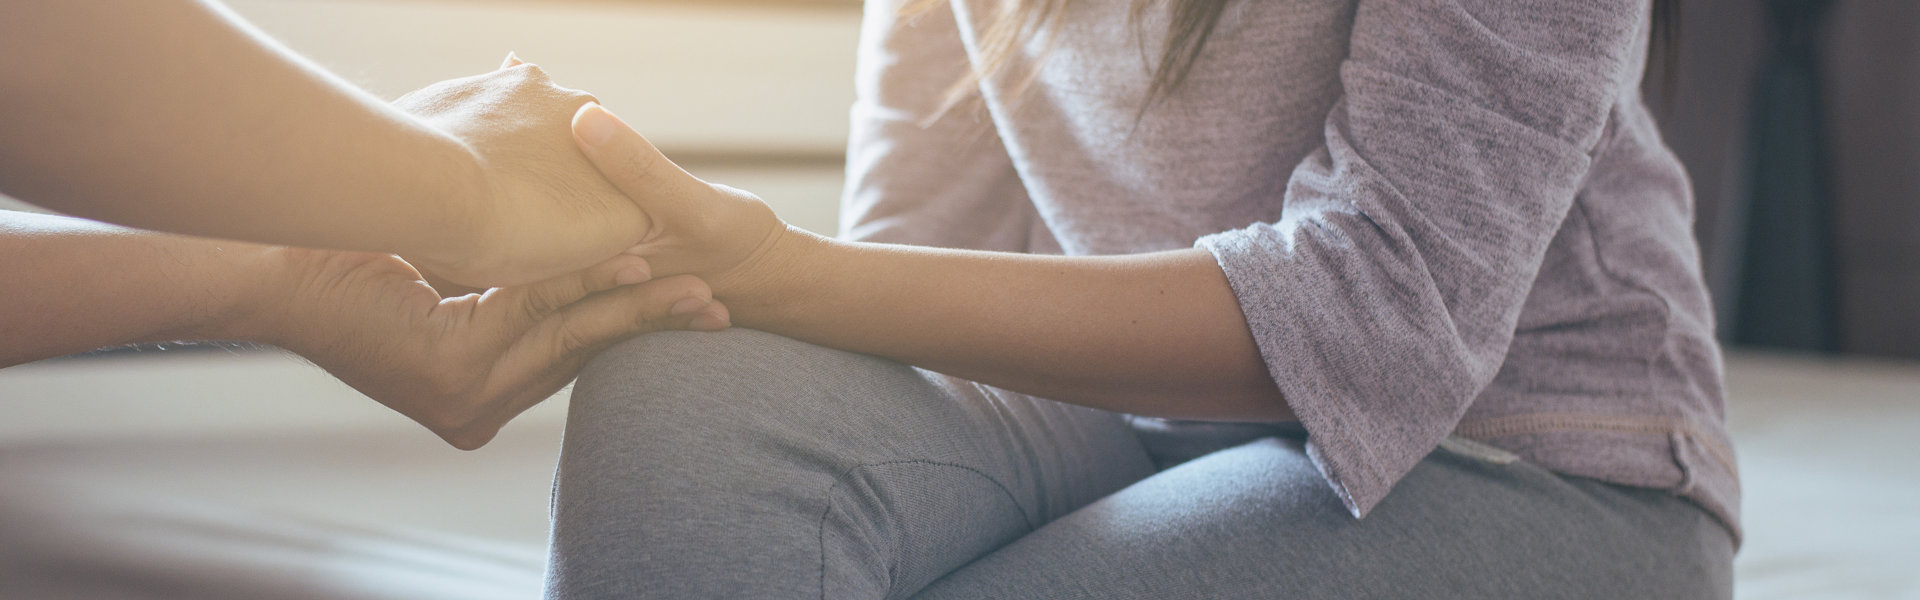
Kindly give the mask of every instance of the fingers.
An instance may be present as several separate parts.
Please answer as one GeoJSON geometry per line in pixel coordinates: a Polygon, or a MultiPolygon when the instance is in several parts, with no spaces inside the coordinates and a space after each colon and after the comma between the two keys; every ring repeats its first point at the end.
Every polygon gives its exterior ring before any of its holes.
{"type": "Polygon", "coordinates": [[[676,194],[695,179],[670,161],[649,141],[625,122],[598,103],[589,103],[577,110],[572,122],[575,140],[583,152],[606,178],[628,197],[636,199],[676,194]]]}
{"type": "Polygon", "coordinates": [[[491,301],[511,305],[518,309],[510,313],[511,317],[520,319],[515,328],[525,328],[567,305],[572,304],[594,293],[613,289],[620,286],[638,284],[651,279],[651,266],[641,257],[621,254],[586,269],[532,284],[496,290],[491,301]]]}
{"type": "Polygon", "coordinates": [[[488,415],[464,426],[436,430],[446,441],[464,450],[482,446],[509,419],[547,397],[571,380],[590,355],[630,335],[670,329],[716,331],[730,327],[730,315],[724,306],[712,300],[711,290],[704,281],[689,275],[680,275],[593,293],[546,316],[517,338],[487,372],[486,397],[500,397],[506,400],[488,415]]]}
{"type": "Polygon", "coordinates": [[[487,289],[459,284],[438,276],[434,273],[421,270],[422,279],[443,298],[454,298],[471,294],[484,293],[487,289]]]}
{"type": "Polygon", "coordinates": [[[601,349],[628,336],[655,331],[674,330],[717,331],[731,326],[730,315],[725,306],[713,300],[710,289],[704,281],[690,275],[678,275],[593,295],[581,301],[563,308],[540,323],[528,335],[544,342],[532,344],[532,348],[542,348],[551,353],[546,359],[549,364],[601,349]]]}

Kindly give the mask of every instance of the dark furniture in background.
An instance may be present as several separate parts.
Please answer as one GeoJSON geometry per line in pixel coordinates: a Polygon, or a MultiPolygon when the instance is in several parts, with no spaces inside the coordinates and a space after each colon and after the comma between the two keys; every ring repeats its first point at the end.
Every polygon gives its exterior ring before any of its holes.
{"type": "Polygon", "coordinates": [[[1679,74],[1666,104],[1658,77],[1650,82],[1649,95],[1674,150],[1689,167],[1698,200],[1697,233],[1703,241],[1707,273],[1730,338],[1771,346],[1920,358],[1920,2],[1895,0],[1683,0],[1679,74]],[[1762,77],[1782,45],[1794,41],[1778,20],[1826,4],[1809,38],[1814,79],[1796,83],[1794,68],[1762,77]],[[1760,320],[1801,318],[1788,327],[1751,338],[1738,331],[1743,311],[1764,311],[1760,320]],[[1774,215],[1773,226],[1800,224],[1786,233],[1756,223],[1742,208],[1776,210],[1783,201],[1800,215],[1774,215]],[[1796,91],[1801,83],[1811,84],[1816,122],[1796,121],[1792,114],[1806,106],[1796,91]],[[1829,292],[1800,298],[1772,298],[1810,280],[1829,292]],[[1735,293],[1754,284],[1756,276],[1764,291],[1744,299],[1735,293]],[[1810,239],[1824,238],[1827,249],[1792,249],[1810,239]],[[1769,271],[1751,277],[1740,269],[1743,262],[1769,271]],[[1798,166],[1815,168],[1812,172],[1771,172],[1798,166]],[[1754,256],[1755,243],[1774,256],[1754,256]],[[1794,148],[1803,141],[1819,147],[1794,148]],[[1756,102],[1763,90],[1771,99],[1756,102]]]}

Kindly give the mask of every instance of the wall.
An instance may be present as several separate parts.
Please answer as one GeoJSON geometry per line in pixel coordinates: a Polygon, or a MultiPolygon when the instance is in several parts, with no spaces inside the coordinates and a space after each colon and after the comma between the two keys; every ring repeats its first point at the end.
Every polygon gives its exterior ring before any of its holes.
{"type": "Polygon", "coordinates": [[[760,193],[784,217],[802,227],[828,233],[834,232],[859,15],[858,3],[816,1],[720,2],[485,2],[470,0],[231,0],[228,5],[267,32],[341,76],[389,99],[432,82],[493,69],[510,50],[548,70],[564,85],[591,91],[696,175],[760,193]]]}

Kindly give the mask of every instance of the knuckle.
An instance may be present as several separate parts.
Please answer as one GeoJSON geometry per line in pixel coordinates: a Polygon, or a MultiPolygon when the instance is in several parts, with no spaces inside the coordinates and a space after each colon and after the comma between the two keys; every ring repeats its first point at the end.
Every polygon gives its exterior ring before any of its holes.
{"type": "Polygon", "coordinates": [[[675,296],[680,297],[693,296],[711,300],[711,291],[706,281],[696,276],[688,274],[681,274],[669,278],[666,291],[675,296]]]}
{"type": "Polygon", "coordinates": [[[552,83],[552,87],[561,97],[565,99],[572,108],[576,109],[588,103],[598,103],[599,99],[592,93],[582,90],[552,83]]]}
{"type": "Polygon", "coordinates": [[[651,153],[640,149],[636,149],[626,153],[620,161],[621,168],[625,171],[631,181],[644,181],[650,178],[650,174],[655,165],[655,160],[651,153]]]}
{"type": "Polygon", "coordinates": [[[570,298],[577,300],[597,292],[608,290],[619,286],[619,275],[631,265],[621,260],[607,260],[577,274],[569,283],[570,298]]]}
{"type": "Polygon", "coordinates": [[[576,277],[571,277],[564,281],[556,281],[529,291],[528,299],[523,306],[528,323],[536,322],[584,296],[586,292],[582,288],[583,283],[576,277]]]}
{"type": "Polygon", "coordinates": [[[498,76],[502,78],[502,91],[517,94],[538,94],[551,86],[551,79],[538,66],[530,64],[522,64],[505,70],[498,76]]]}
{"type": "Polygon", "coordinates": [[[555,344],[558,356],[566,356],[576,354],[592,347],[593,341],[577,325],[577,320],[567,319],[559,328],[555,338],[555,344]]]}
{"type": "Polygon", "coordinates": [[[687,291],[694,294],[711,299],[712,293],[710,286],[707,281],[695,276],[689,275],[685,277],[686,281],[687,291]]]}
{"type": "Polygon", "coordinates": [[[538,294],[533,294],[527,301],[522,303],[519,307],[521,323],[536,323],[552,310],[546,307],[547,303],[539,298],[538,294]]]}
{"type": "Polygon", "coordinates": [[[632,325],[636,332],[648,332],[659,331],[663,329],[663,319],[658,315],[647,313],[637,313],[633,318],[632,325]]]}

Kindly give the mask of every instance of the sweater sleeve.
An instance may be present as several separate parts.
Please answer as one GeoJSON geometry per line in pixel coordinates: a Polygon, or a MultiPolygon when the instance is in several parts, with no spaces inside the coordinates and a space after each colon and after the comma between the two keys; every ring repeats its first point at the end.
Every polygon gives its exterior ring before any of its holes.
{"type": "Polygon", "coordinates": [[[972,69],[953,12],[936,8],[901,16],[901,0],[867,0],[857,58],[855,103],[851,109],[846,188],[842,197],[841,236],[846,239],[997,251],[1027,251],[1037,216],[994,125],[977,102],[963,102],[943,112],[947,91],[972,69]]]}
{"type": "Polygon", "coordinates": [[[1237,295],[1272,377],[1309,434],[1308,454],[1356,517],[1363,516],[1385,497],[1392,486],[1446,437],[1503,363],[1522,306],[1551,239],[1573,204],[1616,98],[1631,91],[1640,72],[1648,7],[1645,0],[1359,0],[1347,59],[1340,68],[1342,95],[1324,123],[1325,144],[1298,164],[1290,176],[1280,220],[1202,237],[1195,245],[1214,254],[1237,295]]]}

